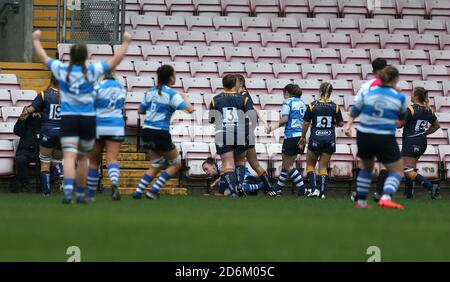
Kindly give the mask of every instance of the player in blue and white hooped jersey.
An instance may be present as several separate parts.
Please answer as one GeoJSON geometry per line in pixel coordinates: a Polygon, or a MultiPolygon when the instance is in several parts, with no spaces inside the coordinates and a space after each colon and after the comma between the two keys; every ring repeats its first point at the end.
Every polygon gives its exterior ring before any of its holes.
{"type": "Polygon", "coordinates": [[[306,193],[305,186],[301,174],[296,167],[293,167],[298,155],[303,153],[304,147],[298,146],[302,132],[303,118],[306,111],[306,106],[301,98],[302,94],[301,88],[295,84],[289,84],[285,86],[283,93],[285,99],[282,108],[282,116],[278,125],[266,128],[267,134],[278,128],[284,126],[285,128],[285,136],[282,149],[282,169],[275,188],[275,192],[280,195],[287,179],[290,178],[298,189],[298,194],[302,195],[306,193]]]}
{"type": "Polygon", "coordinates": [[[149,158],[153,165],[147,171],[141,179],[139,184],[134,193],[132,198],[140,199],[147,187],[161,170],[166,169],[160,175],[152,187],[145,195],[149,199],[155,200],[159,199],[159,192],[163,185],[181,169],[181,158],[178,151],[172,141],[170,131],[170,120],[173,113],[177,110],[183,110],[189,113],[194,111],[193,107],[187,99],[186,94],[177,92],[169,87],[176,82],[176,74],[174,68],[169,65],[163,65],[157,69],[157,86],[151,88],[146,92],[143,100],[138,110],[139,114],[145,114],[145,119],[142,132],[142,139],[146,148],[149,153],[149,158]]]}
{"type": "Polygon", "coordinates": [[[46,90],[40,92],[33,101],[31,105],[26,108],[26,116],[36,112],[40,113],[41,117],[41,126],[39,135],[40,143],[39,153],[41,176],[41,186],[43,194],[46,196],[51,193],[51,165],[53,164],[55,170],[58,175],[61,185],[63,180],[63,175],[62,156],[60,138],[60,125],[61,119],[60,110],[60,94],[57,80],[53,74],[50,80],[50,84],[46,90]]]}
{"type": "Polygon", "coordinates": [[[116,67],[124,57],[131,41],[131,35],[126,32],[123,35],[123,44],[117,53],[107,61],[96,63],[86,67],[86,62],[88,55],[87,46],[84,44],[74,44],[70,50],[70,61],[68,64],[49,58],[40,41],[41,32],[37,29],[32,36],[34,47],[39,58],[42,63],[46,64],[59,82],[61,97],[61,143],[63,148],[64,166],[64,196],[63,203],[72,203],[72,197],[73,189],[76,183],[77,189],[77,195],[76,199],[77,203],[86,203],[85,194],[85,190],[87,186],[87,178],[89,157],[88,154],[91,150],[94,144],[96,135],[94,97],[94,84],[101,75],[116,67]]]}
{"type": "Polygon", "coordinates": [[[94,201],[99,179],[99,169],[102,159],[103,152],[106,148],[106,164],[111,185],[112,195],[112,200],[116,201],[120,200],[119,181],[120,169],[118,159],[121,145],[125,138],[125,122],[123,114],[123,108],[125,104],[127,93],[126,89],[115,79],[112,72],[107,72],[104,77],[104,80],[98,84],[95,88],[96,97],[95,101],[96,115],[96,141],[90,154],[90,158],[88,176],[88,180],[89,200],[94,201]]]}
{"type": "Polygon", "coordinates": [[[361,160],[361,168],[357,177],[357,191],[356,198],[358,201],[357,208],[368,208],[367,201],[367,197],[372,180],[372,173],[374,166],[374,161],[375,157],[386,167],[389,173],[384,185],[384,194],[378,202],[379,206],[385,208],[403,208],[403,206],[393,201],[392,197],[397,190],[403,176],[403,164],[399,148],[395,136],[397,121],[404,119],[407,108],[407,102],[404,94],[395,90],[399,79],[399,72],[394,66],[387,66],[378,73],[382,83],[378,86],[370,88],[368,92],[361,92],[356,96],[354,106],[352,107],[349,120],[345,127],[346,136],[352,136],[351,128],[354,121],[359,116],[360,122],[357,128],[357,138],[358,156],[361,160]]]}

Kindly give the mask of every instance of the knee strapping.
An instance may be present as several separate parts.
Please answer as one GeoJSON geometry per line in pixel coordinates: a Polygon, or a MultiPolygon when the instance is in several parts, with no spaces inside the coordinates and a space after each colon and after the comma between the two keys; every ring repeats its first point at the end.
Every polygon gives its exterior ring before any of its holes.
{"type": "Polygon", "coordinates": [[[167,163],[170,165],[181,165],[181,156],[179,155],[175,158],[167,161],[167,163]]]}
{"type": "Polygon", "coordinates": [[[95,142],[95,139],[88,140],[82,139],[80,139],[78,147],[78,152],[81,154],[85,154],[89,153],[92,149],[95,142]]]}
{"type": "Polygon", "coordinates": [[[51,157],[43,155],[44,154],[39,154],[39,158],[41,163],[40,166],[41,167],[40,171],[42,172],[46,172],[50,171],[50,166],[52,159],[51,157]]]}
{"type": "Polygon", "coordinates": [[[405,177],[409,179],[410,180],[415,180],[415,179],[417,175],[417,173],[416,173],[414,168],[406,167],[405,166],[404,171],[405,177]]]}
{"type": "Polygon", "coordinates": [[[163,157],[161,157],[152,161],[152,166],[156,168],[163,168],[167,166],[167,163],[165,158],[163,157]]]}

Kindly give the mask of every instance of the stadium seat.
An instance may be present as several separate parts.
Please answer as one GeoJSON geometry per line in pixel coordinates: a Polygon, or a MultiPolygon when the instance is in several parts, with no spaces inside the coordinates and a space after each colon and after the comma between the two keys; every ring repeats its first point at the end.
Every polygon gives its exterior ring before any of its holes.
{"type": "Polygon", "coordinates": [[[213,24],[213,19],[212,17],[204,16],[187,16],[185,19],[188,30],[192,30],[205,32],[208,31],[213,31],[215,30],[213,24]]]}
{"type": "Polygon", "coordinates": [[[243,18],[242,19],[242,28],[244,32],[269,32],[271,31],[270,22],[267,18],[261,17],[245,17],[243,18]]]}
{"type": "Polygon", "coordinates": [[[217,46],[221,47],[234,46],[233,38],[231,33],[229,32],[224,32],[214,31],[210,32],[206,31],[205,36],[206,42],[208,46],[217,46]]]}
{"type": "Polygon", "coordinates": [[[126,0],[125,3],[125,7],[127,12],[133,11],[134,12],[139,12],[140,10],[140,5],[138,1],[139,0],[126,0]]]}
{"type": "Polygon", "coordinates": [[[198,60],[202,62],[210,62],[225,61],[225,53],[223,48],[214,46],[198,46],[197,48],[198,60]]]}
{"type": "Polygon", "coordinates": [[[191,132],[192,130],[192,140],[198,141],[202,140],[202,142],[209,143],[214,143],[215,141],[215,135],[216,135],[215,131],[215,127],[212,125],[206,125],[202,126],[193,126],[191,132]]]}
{"type": "Polygon", "coordinates": [[[288,34],[280,32],[264,32],[266,33],[261,33],[261,43],[263,47],[269,47],[267,46],[274,47],[290,47],[292,46],[291,42],[292,42],[290,37],[288,34]]]}
{"type": "Polygon", "coordinates": [[[398,14],[402,15],[402,18],[406,19],[410,18],[414,19],[418,19],[422,18],[422,20],[425,14],[426,16],[425,1],[423,0],[396,0],[398,14]]]}
{"type": "Polygon", "coordinates": [[[198,15],[203,16],[220,16],[222,12],[221,4],[221,0],[193,0],[194,7],[198,15]]]}
{"type": "Polygon", "coordinates": [[[447,68],[446,67],[441,65],[437,66],[431,65],[424,65],[423,64],[422,69],[423,80],[444,81],[448,80],[449,75],[450,75],[447,68]]]}
{"type": "Polygon", "coordinates": [[[302,90],[302,99],[306,100],[307,97],[311,97],[316,96],[319,92],[320,85],[320,81],[316,79],[296,79],[295,78],[294,83],[299,85],[302,90]]]}
{"type": "Polygon", "coordinates": [[[409,38],[406,36],[402,34],[380,34],[380,45],[381,49],[397,49],[395,50],[408,49],[409,47],[409,38]]]}
{"type": "MultiPolygon", "coordinates": [[[[338,143],[350,145],[356,144],[356,137],[357,133],[355,128],[352,128],[352,137],[347,137],[343,128],[336,128],[335,131],[337,144],[338,143]]],[[[354,98],[352,97],[343,97],[346,98],[354,98]]]]}
{"type": "Polygon", "coordinates": [[[20,86],[18,82],[15,74],[0,74],[0,89],[20,89],[20,86]]]}
{"type": "Polygon", "coordinates": [[[304,79],[331,79],[331,72],[326,64],[303,64],[301,65],[302,75],[304,79]]]}
{"type": "Polygon", "coordinates": [[[301,28],[302,32],[307,33],[316,33],[316,34],[329,32],[329,23],[328,19],[322,18],[303,18],[302,16],[301,21],[301,28]]]}
{"type": "MultiPolygon", "coordinates": [[[[261,166],[262,167],[267,171],[269,167],[269,157],[267,151],[266,144],[255,143],[255,152],[256,150],[258,160],[261,166]]],[[[251,167],[247,162],[247,167],[249,170],[253,175],[257,175],[257,174],[251,167]]]]}
{"type": "Polygon", "coordinates": [[[143,75],[144,76],[156,77],[156,73],[157,69],[162,65],[159,62],[155,61],[135,61],[134,64],[134,66],[137,76],[143,75]]]}
{"type": "Polygon", "coordinates": [[[336,152],[332,156],[330,163],[330,178],[336,181],[346,181],[353,180],[354,176],[354,162],[355,160],[351,150],[350,146],[346,144],[336,144],[336,152]]]}
{"type": "Polygon", "coordinates": [[[271,162],[271,168],[273,168],[271,177],[275,178],[279,177],[281,171],[282,163],[282,144],[280,143],[268,143],[266,146],[268,155],[271,162]]]}
{"type": "Polygon", "coordinates": [[[350,82],[346,80],[328,80],[329,83],[332,84],[333,88],[333,93],[332,100],[334,100],[336,104],[341,105],[339,106],[344,106],[344,104],[343,99],[340,99],[339,96],[352,96],[353,94],[353,88],[351,82],[350,82]]]}
{"type": "Polygon", "coordinates": [[[331,66],[332,78],[335,79],[353,80],[355,79],[360,80],[362,79],[361,70],[359,66],[352,64],[332,64],[331,66]]]}
{"type": "Polygon", "coordinates": [[[267,63],[247,63],[245,64],[245,68],[247,75],[247,77],[254,78],[274,78],[273,69],[271,64],[267,63]]]}
{"type": "Polygon", "coordinates": [[[11,157],[15,158],[15,151],[14,144],[13,140],[0,140],[0,158],[11,157]]]}
{"type": "Polygon", "coordinates": [[[439,35],[439,45],[441,50],[450,50],[450,35],[439,35]]]}
{"type": "Polygon", "coordinates": [[[307,63],[311,63],[311,59],[309,51],[307,49],[299,48],[282,48],[280,49],[280,53],[281,61],[284,63],[296,63],[300,64],[307,63]]]}
{"type": "Polygon", "coordinates": [[[16,122],[20,116],[23,111],[23,107],[2,107],[1,109],[1,113],[3,121],[4,122],[16,122]]]}
{"type": "Polygon", "coordinates": [[[9,106],[13,106],[13,103],[11,97],[10,91],[5,89],[0,89],[0,107],[9,106]]]}
{"type": "Polygon", "coordinates": [[[334,33],[322,33],[320,37],[321,37],[321,42],[322,48],[332,48],[336,49],[345,48],[351,48],[351,44],[350,39],[346,34],[334,33]]]}
{"type": "Polygon", "coordinates": [[[439,170],[440,165],[439,160],[439,153],[436,146],[428,145],[426,150],[424,154],[420,159],[420,160],[417,164],[417,172],[419,173],[431,181],[435,181],[440,180],[439,176],[439,170]]]}
{"type": "MultiPolygon", "coordinates": [[[[369,79],[365,78],[363,79],[365,80],[354,80],[352,81],[353,89],[355,94],[359,91],[360,87],[369,79]]],[[[354,100],[352,99],[348,100],[349,102],[354,100]]],[[[348,104],[351,105],[353,104],[348,104]]]]}
{"type": "Polygon", "coordinates": [[[331,18],[330,21],[330,32],[333,33],[342,33],[346,34],[357,33],[359,32],[359,24],[357,19],[349,18],[331,18]]]}
{"type": "Polygon", "coordinates": [[[87,44],[88,54],[88,58],[92,60],[104,60],[109,58],[113,55],[113,51],[110,45],[107,45],[87,44]]]}
{"type": "Polygon", "coordinates": [[[277,32],[296,33],[300,32],[300,26],[298,20],[295,18],[272,18],[271,21],[272,32],[277,32]]]}
{"type": "MultiPolygon", "coordinates": [[[[14,164],[15,158],[13,157],[6,157],[0,156],[0,176],[3,177],[9,177],[14,176],[15,172],[14,169],[14,164]]],[[[1,128],[1,124],[0,126],[1,128]]]]}
{"type": "MultiPolygon", "coordinates": [[[[206,110],[206,106],[204,103],[204,98],[202,93],[187,93],[187,98],[193,106],[195,110],[199,110],[201,111],[206,110]]],[[[185,81],[184,80],[183,83],[183,87],[185,83],[185,81]]],[[[210,86],[209,89],[207,90],[210,90],[210,86]]]]}
{"type": "Polygon", "coordinates": [[[389,30],[388,25],[386,20],[381,18],[375,18],[373,19],[359,19],[360,34],[361,33],[369,33],[378,34],[389,33],[389,30]]]}
{"type": "MultiPolygon", "coordinates": [[[[266,79],[267,89],[269,93],[269,94],[273,94],[278,93],[278,95],[283,92],[284,87],[288,84],[292,83],[293,82],[289,79],[266,79]]],[[[260,96],[260,102],[261,104],[263,103],[260,96]]]]}
{"type": "Polygon", "coordinates": [[[398,69],[401,79],[404,80],[408,81],[421,80],[422,76],[420,69],[420,68],[413,65],[396,65],[394,66],[398,69]]]}
{"type": "Polygon", "coordinates": [[[195,10],[192,0],[165,0],[167,9],[171,15],[178,15],[176,16],[182,15],[184,16],[193,14],[195,10]]]}
{"type": "Polygon", "coordinates": [[[172,116],[171,120],[171,124],[176,125],[182,124],[190,126],[193,126],[196,122],[196,114],[190,114],[186,112],[182,111],[175,111],[172,116]]]}
{"type": "Polygon", "coordinates": [[[440,159],[443,163],[445,171],[445,178],[447,181],[450,180],[450,145],[440,145],[439,148],[440,159]]]}
{"type": "Polygon", "coordinates": [[[0,139],[10,139],[8,140],[16,139],[20,139],[20,137],[14,134],[14,127],[15,123],[13,122],[1,122],[0,125],[0,139]]]}
{"type": "Polygon", "coordinates": [[[123,60],[115,69],[115,74],[119,76],[125,76],[125,77],[130,75],[134,76],[136,73],[134,67],[134,65],[132,61],[123,60]]]}
{"type": "Polygon", "coordinates": [[[444,35],[448,33],[447,29],[446,24],[444,21],[440,20],[418,20],[418,32],[421,34],[431,34],[435,35],[442,34],[444,35]]]}
{"type": "Polygon", "coordinates": [[[449,112],[450,108],[450,97],[446,96],[447,97],[434,97],[436,109],[436,111],[441,112],[449,112]]]}
{"type": "MultiPolygon", "coordinates": [[[[142,54],[141,47],[137,45],[129,45],[129,47],[126,53],[125,60],[134,61],[139,60],[143,60],[143,56],[142,54]]],[[[113,50],[114,48],[114,53],[117,53],[121,46],[119,45],[114,45],[113,50]]]]}
{"type": "Polygon", "coordinates": [[[149,61],[170,61],[171,57],[169,52],[169,48],[167,46],[155,45],[143,45],[141,48],[144,60],[149,61]]]}
{"type": "Polygon", "coordinates": [[[213,23],[216,31],[217,31],[237,32],[242,31],[242,27],[241,20],[239,17],[213,17],[213,23]]]}
{"type": "Polygon", "coordinates": [[[308,0],[280,0],[280,7],[282,14],[283,14],[287,17],[299,18],[300,17],[306,17],[310,11],[309,10],[308,0]]]}
{"type": "Polygon", "coordinates": [[[423,50],[400,50],[400,58],[401,64],[406,65],[427,65],[431,62],[430,61],[428,53],[423,50]]]}
{"type": "MultiPolygon", "coordinates": [[[[284,98],[280,93],[275,93],[277,94],[265,95],[260,95],[259,100],[260,98],[260,101],[261,109],[266,110],[278,110],[280,109],[282,104],[283,104],[284,98]]],[[[279,90],[279,85],[283,85],[284,82],[281,80],[276,80],[274,81],[267,81],[267,83],[271,85],[267,87],[274,87],[279,90]],[[275,82],[280,82],[275,85],[272,85],[272,83],[277,83],[275,82]]],[[[285,83],[283,87],[284,89],[284,86],[288,83],[285,83]]]]}
{"type": "Polygon", "coordinates": [[[340,52],[341,58],[341,62],[344,64],[370,64],[371,60],[369,52],[364,49],[341,49],[340,52]]]}
{"type": "Polygon", "coordinates": [[[440,48],[439,41],[439,37],[436,36],[432,34],[409,34],[410,49],[429,50],[437,50],[440,48]]]}
{"type": "Polygon", "coordinates": [[[192,177],[204,176],[205,174],[202,168],[202,164],[205,159],[212,156],[211,155],[209,143],[197,142],[181,142],[181,152],[182,156],[185,161],[187,172],[187,176],[192,177]]]}
{"type": "Polygon", "coordinates": [[[152,77],[145,76],[135,77],[130,76],[126,78],[126,82],[128,91],[144,92],[145,91],[149,88],[154,86],[155,84],[152,77]]]}
{"type": "Polygon", "coordinates": [[[313,64],[317,64],[324,63],[328,64],[333,63],[337,63],[337,64],[341,63],[340,55],[339,54],[335,49],[327,48],[318,48],[316,49],[311,49],[311,60],[313,64]]]}
{"type": "Polygon", "coordinates": [[[450,96],[450,81],[444,81],[442,82],[443,94],[445,96],[450,96]]]}
{"type": "Polygon", "coordinates": [[[126,97],[125,104],[125,108],[128,109],[135,109],[135,110],[139,108],[139,106],[143,100],[145,95],[145,93],[141,92],[128,92],[126,97]]]}
{"type": "Polygon", "coordinates": [[[255,14],[258,17],[272,18],[277,17],[280,15],[280,9],[279,0],[250,0],[251,12],[255,14]]]}
{"type": "Polygon", "coordinates": [[[429,1],[426,1],[425,4],[427,12],[432,18],[433,19],[440,19],[449,20],[450,18],[450,2],[449,2],[445,0],[433,0],[429,1]]]}
{"type": "Polygon", "coordinates": [[[291,33],[291,39],[292,47],[297,48],[305,48],[309,49],[314,48],[321,48],[321,40],[320,36],[314,33],[291,33]]]}
{"type": "Polygon", "coordinates": [[[448,145],[449,143],[449,137],[446,129],[445,131],[441,128],[440,127],[437,131],[432,134],[428,135],[427,136],[427,141],[429,145],[448,145]]]}
{"type": "Polygon", "coordinates": [[[210,77],[208,78],[214,77],[218,77],[218,73],[217,64],[213,62],[191,62],[190,64],[191,76],[194,77],[210,77]]]}
{"type": "Polygon", "coordinates": [[[253,32],[233,32],[232,37],[233,35],[233,40],[234,46],[245,47],[262,46],[261,41],[261,36],[259,33],[253,32]]]}
{"type": "Polygon", "coordinates": [[[362,33],[353,33],[351,34],[350,35],[350,40],[352,48],[371,49],[376,49],[380,48],[380,42],[379,38],[372,33],[366,33],[368,34],[362,33]]]}
{"type": "Polygon", "coordinates": [[[281,63],[280,50],[276,48],[262,47],[253,47],[252,50],[253,57],[255,62],[266,63],[281,63]]]}
{"type": "Polygon", "coordinates": [[[70,57],[70,49],[72,45],[73,44],[60,43],[59,45],[58,43],[58,48],[59,60],[64,61],[69,61],[70,57]]]}
{"type": "MultiPolygon", "coordinates": [[[[219,91],[223,91],[223,87],[222,78],[211,78],[210,82],[211,86],[211,92],[214,93],[218,93],[219,91]]],[[[220,74],[218,75],[221,76],[220,74]]],[[[220,69],[219,72],[220,73],[220,69]]]]}
{"type": "Polygon", "coordinates": [[[161,30],[174,30],[178,31],[183,30],[187,30],[187,26],[186,24],[185,17],[183,16],[164,16],[160,15],[159,17],[158,15],[158,22],[161,30]]]}
{"type": "Polygon", "coordinates": [[[450,126],[450,113],[442,112],[437,112],[436,115],[440,123],[441,127],[445,128],[449,128],[450,126]]]}
{"type": "Polygon", "coordinates": [[[202,77],[190,78],[186,77],[182,79],[183,81],[183,88],[185,92],[194,93],[206,93],[210,92],[211,87],[209,78],[200,78],[202,77]]]}
{"type": "Polygon", "coordinates": [[[200,31],[179,31],[178,34],[180,45],[188,45],[199,46],[206,45],[206,41],[204,32],[200,31]]]}
{"type": "MultiPolygon", "coordinates": [[[[371,64],[364,64],[362,65],[361,66],[361,72],[363,80],[369,80],[375,78],[374,76],[373,69],[371,64]]],[[[360,87],[356,88],[359,89],[359,88],[360,87]]],[[[354,89],[357,91],[355,88],[354,89]]]]}
{"type": "Polygon", "coordinates": [[[167,10],[165,0],[137,0],[140,5],[141,9],[144,13],[147,12],[151,12],[152,15],[165,15],[167,10]]]}
{"type": "Polygon", "coordinates": [[[423,81],[419,80],[421,81],[413,81],[413,85],[412,83],[413,88],[416,87],[422,87],[429,91],[428,92],[428,93],[430,97],[442,96],[444,95],[443,91],[442,84],[435,81],[423,81]]]}
{"type": "Polygon", "coordinates": [[[227,62],[254,62],[254,59],[251,48],[245,47],[225,47],[225,57],[227,62]]]}
{"type": "Polygon", "coordinates": [[[149,15],[134,15],[130,17],[131,23],[133,29],[150,30],[158,30],[161,28],[158,24],[158,20],[157,16],[149,15]]]}
{"type": "Polygon", "coordinates": [[[194,46],[169,46],[170,55],[172,60],[177,61],[187,61],[191,62],[193,61],[197,61],[198,59],[197,51],[194,46]]]}
{"type": "Polygon", "coordinates": [[[251,12],[249,0],[221,0],[222,11],[228,16],[248,17],[251,12]]]}
{"type": "Polygon", "coordinates": [[[159,44],[161,45],[165,45],[169,46],[170,45],[179,45],[179,41],[177,32],[169,30],[157,30],[153,31],[150,31],[150,35],[151,41],[153,45],[159,44]]]}
{"type": "Polygon", "coordinates": [[[316,18],[335,18],[338,16],[339,12],[337,2],[337,0],[317,0],[315,1],[309,1],[309,9],[316,18]]]}
{"type": "Polygon", "coordinates": [[[169,65],[173,67],[176,72],[177,76],[182,77],[191,77],[190,66],[187,62],[178,62],[170,61],[168,62],[162,62],[162,65],[169,65]]]}
{"type": "Polygon", "coordinates": [[[223,77],[226,74],[239,74],[246,75],[245,65],[241,63],[237,62],[219,62],[217,66],[218,67],[218,71],[219,77],[223,77]]]}
{"type": "Polygon", "coordinates": [[[415,20],[409,19],[390,19],[388,22],[389,29],[389,33],[398,34],[404,34],[417,33],[417,23],[415,20]]]}
{"type": "Polygon", "coordinates": [[[275,63],[274,65],[273,63],[273,72],[275,76],[275,78],[279,79],[290,78],[297,76],[301,73],[298,65],[293,63],[289,64],[279,64],[275,63]]]}
{"type": "Polygon", "coordinates": [[[384,0],[382,1],[377,2],[369,1],[367,2],[368,4],[373,3],[372,5],[375,4],[379,4],[378,7],[374,7],[372,11],[372,15],[374,18],[389,19],[393,19],[396,17],[397,11],[397,6],[395,2],[395,0],[384,0]]]}
{"type": "Polygon", "coordinates": [[[432,50],[429,52],[430,58],[430,63],[433,65],[439,65],[450,66],[450,50],[446,50],[442,51],[438,50],[432,50]]]}
{"type": "Polygon", "coordinates": [[[31,105],[32,101],[36,98],[37,94],[36,91],[32,90],[22,90],[14,89],[10,91],[11,93],[11,98],[12,104],[16,107],[22,107],[26,106],[31,105]]]}
{"type": "Polygon", "coordinates": [[[128,30],[128,31],[132,36],[133,39],[132,44],[140,45],[145,44],[147,44],[150,40],[150,35],[148,30],[128,30]]]}
{"type": "Polygon", "coordinates": [[[356,18],[354,19],[364,18],[369,14],[368,3],[367,5],[367,0],[338,0],[338,4],[339,12],[343,17],[344,18],[356,18]]]}
{"type": "Polygon", "coordinates": [[[385,58],[391,65],[398,64],[396,65],[400,64],[400,59],[399,55],[395,50],[391,49],[372,49],[371,51],[370,49],[371,60],[372,62],[375,58],[382,57],[380,58],[385,58]]]}
{"type": "Polygon", "coordinates": [[[252,79],[246,79],[246,86],[250,93],[267,94],[268,92],[268,87],[266,87],[266,83],[264,79],[254,78],[250,78],[252,79]]]}
{"type": "Polygon", "coordinates": [[[172,137],[172,141],[177,143],[186,142],[190,142],[191,140],[191,135],[189,131],[189,127],[185,125],[181,124],[179,125],[171,125],[170,128],[170,132],[172,137]]]}

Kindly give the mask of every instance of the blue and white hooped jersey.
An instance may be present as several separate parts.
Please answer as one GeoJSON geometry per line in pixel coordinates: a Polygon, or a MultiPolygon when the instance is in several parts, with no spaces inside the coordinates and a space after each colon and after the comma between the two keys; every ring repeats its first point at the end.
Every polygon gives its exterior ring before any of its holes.
{"type": "MultiPolygon", "coordinates": [[[[251,173],[247,167],[246,167],[245,171],[244,180],[248,177],[251,177],[249,176],[253,177],[252,173],[251,173]]],[[[217,165],[218,175],[220,176],[222,172],[222,163],[217,163],[217,165]]]]}
{"type": "Polygon", "coordinates": [[[288,121],[285,127],[285,138],[287,139],[289,138],[300,137],[302,132],[303,118],[307,108],[305,104],[301,98],[295,97],[291,97],[283,101],[282,116],[288,116],[288,121]]]}
{"type": "Polygon", "coordinates": [[[125,129],[125,123],[122,110],[125,104],[127,93],[126,89],[117,81],[113,79],[106,79],[99,83],[95,88],[96,98],[95,102],[96,114],[96,127],[97,137],[102,136],[124,136],[125,134],[124,127],[125,129]]]}
{"type": "Polygon", "coordinates": [[[58,60],[50,60],[48,63],[48,67],[59,82],[61,97],[61,115],[64,116],[70,115],[95,116],[94,98],[94,84],[102,74],[109,71],[109,65],[105,62],[101,62],[90,65],[86,69],[87,71],[85,76],[82,71],[82,66],[78,65],[73,65],[67,81],[66,78],[69,65],[58,60]]]}
{"type": "Polygon", "coordinates": [[[187,104],[179,93],[167,86],[163,85],[161,90],[161,94],[158,93],[158,89],[155,87],[150,88],[145,94],[143,102],[140,104],[139,109],[146,112],[143,128],[147,128],[161,130],[170,131],[170,122],[172,114],[176,110],[182,110],[186,108],[187,104]]]}
{"type": "Polygon", "coordinates": [[[367,92],[362,91],[355,97],[355,103],[351,110],[351,114],[356,117],[359,116],[360,120],[357,130],[362,132],[383,135],[395,135],[396,131],[396,124],[397,120],[403,118],[407,109],[407,104],[405,95],[390,87],[382,86],[371,87],[367,92]]]}

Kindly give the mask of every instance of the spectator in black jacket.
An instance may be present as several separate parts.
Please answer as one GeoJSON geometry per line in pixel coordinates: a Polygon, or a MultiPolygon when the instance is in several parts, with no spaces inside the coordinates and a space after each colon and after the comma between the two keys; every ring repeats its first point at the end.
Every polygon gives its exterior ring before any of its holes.
{"type": "Polygon", "coordinates": [[[27,192],[30,190],[29,185],[30,185],[28,171],[29,164],[38,158],[39,142],[38,136],[40,125],[40,113],[33,113],[29,116],[26,112],[28,107],[24,107],[23,112],[19,119],[14,126],[14,133],[21,138],[20,139],[16,154],[16,177],[18,184],[18,192],[27,192]]]}

